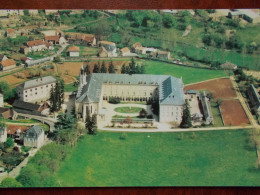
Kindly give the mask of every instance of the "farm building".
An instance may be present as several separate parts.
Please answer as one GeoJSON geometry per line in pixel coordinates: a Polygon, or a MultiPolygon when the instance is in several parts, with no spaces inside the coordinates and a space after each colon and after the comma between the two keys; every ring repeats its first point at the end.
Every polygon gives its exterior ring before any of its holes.
{"type": "Polygon", "coordinates": [[[155,57],[159,58],[170,59],[170,52],[168,51],[157,51],[157,56],[155,57]]]}
{"type": "Polygon", "coordinates": [[[91,114],[97,114],[99,118],[98,120],[104,120],[102,105],[102,100],[107,100],[110,98],[118,98],[123,101],[150,101],[159,102],[159,122],[170,122],[174,121],[180,124],[182,117],[182,112],[185,101],[183,90],[183,83],[181,79],[166,75],[157,75],[137,74],[133,75],[123,74],[107,74],[97,73],[86,76],[82,67],[80,75],[80,82],[76,99],[75,108],[77,116],[84,121],[86,118],[86,112],[88,108],[91,114]]]}
{"type": "Polygon", "coordinates": [[[15,30],[10,28],[7,28],[5,34],[6,37],[15,38],[16,38],[17,35],[15,30]]]}
{"type": "Polygon", "coordinates": [[[235,10],[231,10],[228,14],[228,17],[233,19],[236,18],[241,18],[249,22],[250,23],[259,23],[260,21],[260,15],[252,10],[248,9],[239,9],[235,10]]]}
{"type": "Polygon", "coordinates": [[[29,126],[13,125],[8,125],[7,128],[7,136],[12,138],[16,141],[22,142],[23,140],[23,136],[26,131],[30,128],[29,126]]]}
{"type": "Polygon", "coordinates": [[[253,109],[256,113],[260,113],[260,98],[259,93],[256,88],[255,88],[253,84],[251,84],[247,92],[248,94],[248,96],[251,102],[251,105],[253,109]]]}
{"type": "Polygon", "coordinates": [[[44,140],[44,130],[42,126],[35,125],[30,128],[25,132],[23,142],[24,142],[24,146],[35,147],[39,147],[43,144],[44,140]]]}
{"type": "Polygon", "coordinates": [[[95,35],[91,34],[79,33],[67,33],[66,36],[68,36],[67,39],[69,44],[81,45],[85,45],[94,46],[96,45],[96,40],[95,35]]]}
{"type": "Polygon", "coordinates": [[[27,54],[30,52],[32,52],[43,51],[47,49],[51,50],[54,49],[53,45],[50,41],[49,43],[42,40],[32,40],[34,41],[30,41],[26,42],[26,45],[22,45],[20,48],[22,53],[27,54]]]}
{"type": "Polygon", "coordinates": [[[78,57],[79,56],[80,48],[76,46],[72,46],[68,48],[68,55],[71,57],[78,57]]]}
{"type": "Polygon", "coordinates": [[[6,59],[1,61],[0,62],[0,70],[3,71],[15,68],[16,66],[16,62],[12,59],[4,58],[2,59],[6,59]]]}
{"type": "Polygon", "coordinates": [[[106,41],[99,41],[98,44],[100,47],[104,47],[107,52],[107,54],[108,56],[106,57],[117,57],[116,48],[116,44],[112,42],[106,41]]]}
{"type": "Polygon", "coordinates": [[[16,87],[17,93],[19,100],[26,102],[32,102],[30,103],[40,102],[48,100],[50,96],[50,92],[52,87],[55,87],[56,81],[56,80],[54,77],[50,76],[45,76],[47,77],[43,77],[36,79],[27,81],[20,85],[16,87]]]}
{"type": "Polygon", "coordinates": [[[210,124],[213,123],[213,117],[210,106],[209,101],[206,95],[205,91],[203,91],[199,96],[200,102],[202,107],[203,113],[204,118],[206,122],[206,124],[210,124]]]}
{"type": "Polygon", "coordinates": [[[222,69],[231,70],[236,70],[237,69],[237,65],[235,64],[229,63],[231,62],[227,62],[225,63],[220,65],[220,66],[222,69]]]}
{"type": "Polygon", "coordinates": [[[15,113],[13,109],[4,107],[0,107],[0,116],[6,119],[14,119],[15,117],[15,113]]]}

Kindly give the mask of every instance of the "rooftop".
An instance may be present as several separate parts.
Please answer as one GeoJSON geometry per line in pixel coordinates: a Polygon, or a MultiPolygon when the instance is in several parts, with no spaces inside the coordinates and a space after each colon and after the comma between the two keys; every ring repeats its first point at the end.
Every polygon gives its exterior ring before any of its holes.
{"type": "Polygon", "coordinates": [[[43,127],[38,125],[35,125],[33,126],[26,131],[25,136],[25,137],[32,138],[37,138],[44,132],[43,127]]]}
{"type": "Polygon", "coordinates": [[[3,67],[6,67],[11,66],[16,64],[16,62],[12,59],[9,59],[5,60],[1,62],[0,61],[0,65],[1,63],[3,67]]]}
{"type": "Polygon", "coordinates": [[[129,75],[127,74],[113,74],[93,73],[95,74],[88,75],[86,79],[87,79],[87,85],[83,86],[81,93],[77,97],[77,102],[99,102],[103,84],[132,85],[146,85],[148,86],[153,85],[159,87],[159,94],[160,104],[170,105],[174,104],[175,105],[183,105],[184,103],[183,84],[182,79],[177,78],[167,75],[160,75],[138,74],[129,75]]]}
{"type": "Polygon", "coordinates": [[[79,52],[80,50],[80,48],[76,46],[72,46],[68,48],[68,51],[71,52],[79,52]]]}
{"type": "Polygon", "coordinates": [[[28,89],[44,85],[52,83],[55,83],[56,81],[56,79],[54,77],[50,76],[45,76],[47,77],[43,77],[27,81],[17,87],[22,87],[24,89],[28,89]]]}
{"type": "Polygon", "coordinates": [[[37,46],[41,45],[45,45],[45,42],[42,40],[34,40],[32,41],[28,41],[27,44],[29,47],[37,46]]]}

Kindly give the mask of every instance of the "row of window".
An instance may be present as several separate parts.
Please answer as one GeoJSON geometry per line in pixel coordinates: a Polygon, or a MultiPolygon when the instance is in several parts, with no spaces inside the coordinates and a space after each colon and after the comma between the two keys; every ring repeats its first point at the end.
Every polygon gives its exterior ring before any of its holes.
{"type": "MultiPolygon", "coordinates": [[[[37,90],[37,86],[36,88],[30,89],[31,93],[33,89],[36,90],[37,90]]],[[[30,91],[28,90],[25,90],[25,93],[27,93],[27,91],[30,91]]],[[[50,84],[51,87],[53,87],[53,84],[50,84]]],[[[49,85],[46,85],[46,87],[47,89],[49,85]]],[[[43,86],[40,88],[43,89],[43,86]]]]}

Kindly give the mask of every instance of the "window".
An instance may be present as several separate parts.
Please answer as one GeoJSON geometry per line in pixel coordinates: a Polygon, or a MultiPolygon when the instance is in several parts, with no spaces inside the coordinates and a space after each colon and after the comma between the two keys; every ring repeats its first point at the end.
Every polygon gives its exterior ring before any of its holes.
{"type": "Polygon", "coordinates": [[[27,90],[24,92],[27,93],[27,90]]]}
{"type": "Polygon", "coordinates": [[[27,95],[24,96],[27,97],[27,95]]]}
{"type": "Polygon", "coordinates": [[[37,88],[34,89],[37,90],[37,88]]]}
{"type": "Polygon", "coordinates": [[[29,90],[32,91],[32,89],[29,90]]]}
{"type": "Polygon", "coordinates": [[[48,87],[48,85],[45,86],[48,87]]]}
{"type": "Polygon", "coordinates": [[[37,92],[34,94],[37,95],[37,92]]]}

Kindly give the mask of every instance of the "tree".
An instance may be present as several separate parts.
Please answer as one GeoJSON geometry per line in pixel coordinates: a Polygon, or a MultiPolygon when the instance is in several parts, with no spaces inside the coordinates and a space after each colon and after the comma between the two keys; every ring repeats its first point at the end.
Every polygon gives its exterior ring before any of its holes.
{"type": "Polygon", "coordinates": [[[129,65],[129,72],[130,70],[129,74],[135,74],[136,72],[136,64],[134,60],[134,57],[133,59],[132,57],[131,62],[129,65]]]}
{"type": "Polygon", "coordinates": [[[124,63],[121,68],[121,74],[126,74],[126,67],[124,63]]]}
{"type": "Polygon", "coordinates": [[[84,71],[88,76],[90,73],[90,68],[89,64],[87,64],[84,70],[84,71]]]}
{"type": "Polygon", "coordinates": [[[115,73],[114,65],[112,61],[112,59],[109,64],[109,68],[108,69],[109,73],[115,73]]]}
{"type": "Polygon", "coordinates": [[[7,177],[3,179],[0,185],[0,187],[23,187],[21,183],[16,180],[16,179],[11,177],[7,177]]]}
{"type": "Polygon", "coordinates": [[[163,17],[162,22],[163,20],[163,23],[166,28],[170,28],[174,26],[175,26],[176,22],[176,19],[170,14],[164,14],[163,17]]]}
{"type": "Polygon", "coordinates": [[[183,114],[182,119],[180,126],[182,128],[188,128],[192,126],[191,120],[191,116],[189,108],[189,105],[187,101],[186,102],[184,106],[183,114]]]}
{"type": "Polygon", "coordinates": [[[51,112],[55,112],[57,110],[57,106],[56,101],[57,103],[56,98],[56,96],[54,90],[54,89],[52,86],[50,93],[50,100],[49,98],[50,104],[50,110],[51,112]]]}
{"type": "Polygon", "coordinates": [[[6,148],[9,148],[14,146],[14,140],[11,138],[9,136],[4,144],[6,148]]]}
{"type": "Polygon", "coordinates": [[[107,73],[107,69],[105,65],[105,62],[104,61],[102,62],[101,71],[99,72],[103,73],[107,73]]]}
{"type": "Polygon", "coordinates": [[[72,129],[73,125],[74,125],[76,120],[73,115],[66,113],[68,114],[62,114],[58,115],[57,119],[58,117],[58,119],[54,126],[55,126],[55,129],[58,130],[64,129],[62,130],[68,130],[72,129]]]}
{"type": "Polygon", "coordinates": [[[91,117],[90,114],[89,110],[87,110],[87,116],[85,126],[88,131],[88,134],[95,135],[97,132],[97,115],[95,114],[94,113],[91,117]]]}
{"type": "Polygon", "coordinates": [[[142,109],[139,113],[139,117],[142,118],[143,118],[147,117],[147,113],[148,114],[146,110],[144,109],[142,109]]]}
{"type": "Polygon", "coordinates": [[[218,107],[220,107],[223,101],[222,99],[217,99],[216,103],[218,107]]]}
{"type": "Polygon", "coordinates": [[[93,73],[100,73],[100,68],[98,64],[95,64],[94,66],[93,73]]]}
{"type": "Polygon", "coordinates": [[[140,74],[145,74],[145,66],[143,65],[141,65],[140,74]]]}

